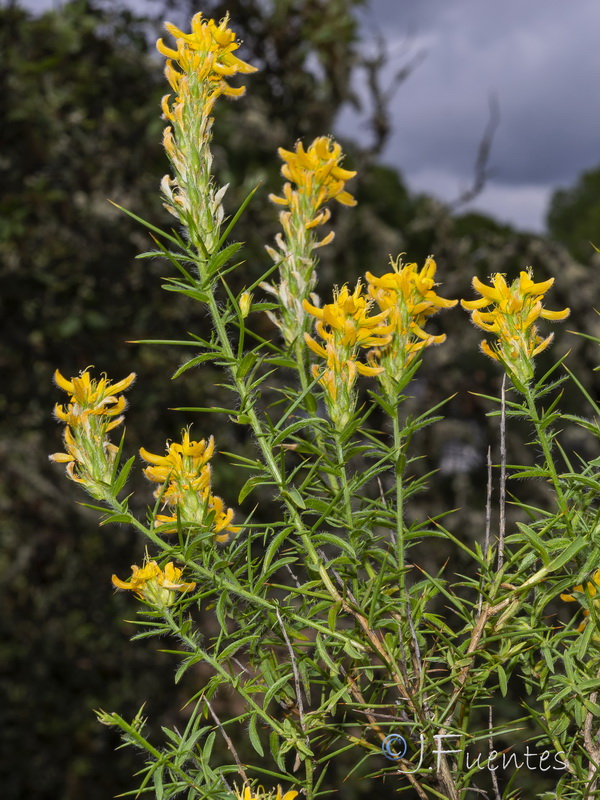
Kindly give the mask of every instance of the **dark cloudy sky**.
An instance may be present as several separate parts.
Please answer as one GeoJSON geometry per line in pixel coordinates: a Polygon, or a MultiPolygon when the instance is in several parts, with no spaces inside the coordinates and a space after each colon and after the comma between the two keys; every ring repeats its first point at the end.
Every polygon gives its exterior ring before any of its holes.
{"type": "MultiPolygon", "coordinates": [[[[451,201],[470,185],[478,146],[489,117],[490,95],[496,96],[501,114],[489,162],[492,175],[474,206],[524,229],[542,230],[550,193],[558,186],[572,184],[582,170],[600,166],[600,0],[371,0],[370,11],[360,14],[365,47],[383,35],[389,47],[390,75],[421,51],[425,57],[393,98],[392,111],[394,129],[384,155],[385,161],[401,169],[410,187],[451,201]]],[[[60,0],[23,0],[24,6],[37,9],[60,6],[60,0]]],[[[348,112],[341,120],[340,131],[359,125],[357,118],[348,112]]]]}
{"type": "Polygon", "coordinates": [[[397,69],[420,50],[426,51],[424,59],[395,95],[392,109],[394,128],[384,159],[402,170],[410,186],[452,200],[470,184],[479,143],[489,117],[489,97],[495,94],[500,108],[500,123],[495,136],[489,164],[493,175],[474,205],[522,228],[541,229],[550,193],[559,185],[571,185],[583,170],[600,166],[600,0],[372,0],[370,13],[362,15],[365,38],[384,35],[397,69]]]}

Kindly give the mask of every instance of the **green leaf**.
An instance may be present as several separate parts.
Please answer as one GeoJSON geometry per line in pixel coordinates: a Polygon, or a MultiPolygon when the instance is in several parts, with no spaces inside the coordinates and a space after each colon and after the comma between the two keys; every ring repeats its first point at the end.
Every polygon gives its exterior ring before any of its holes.
{"type": "Polygon", "coordinates": [[[156,770],[154,772],[153,777],[154,789],[156,800],[160,800],[164,797],[163,780],[162,769],[157,766],[156,770]]]}
{"type": "Polygon", "coordinates": [[[291,487],[286,490],[281,490],[281,496],[291,502],[296,506],[302,509],[306,509],[306,506],[304,500],[298,491],[295,487],[291,487]]]}
{"type": "Polygon", "coordinates": [[[242,379],[245,377],[255,364],[258,358],[257,354],[252,351],[245,354],[237,368],[236,372],[238,379],[242,379]]]}
{"type": "MultiPolygon", "coordinates": [[[[209,762],[215,740],[216,736],[216,732],[212,731],[207,737],[202,746],[202,757],[205,762],[209,762]]],[[[195,740],[201,735],[201,731],[198,731],[196,735],[191,742],[191,746],[195,745],[195,740]]]]}
{"type": "Polygon", "coordinates": [[[258,754],[262,757],[264,757],[264,751],[258,734],[257,727],[257,715],[252,715],[249,726],[249,735],[250,741],[253,747],[258,754]]]}
{"type": "Polygon", "coordinates": [[[320,657],[330,670],[331,675],[338,675],[340,668],[331,658],[323,641],[321,634],[317,633],[315,641],[317,652],[320,657]]]}
{"type": "Polygon", "coordinates": [[[191,359],[183,364],[175,371],[171,377],[172,380],[174,380],[190,369],[208,361],[214,361],[215,357],[213,353],[205,353],[191,359]]]}
{"type": "Polygon", "coordinates": [[[124,486],[129,475],[131,469],[135,461],[135,456],[132,456],[123,466],[119,473],[117,478],[113,485],[114,496],[116,497],[120,492],[124,486]]]}
{"type": "Polygon", "coordinates": [[[179,242],[175,238],[159,228],[158,228],[142,218],[136,215],[132,212],[114,202],[109,200],[110,203],[124,213],[151,230],[171,241],[177,245],[179,242]]]}
{"type": "Polygon", "coordinates": [[[570,544],[564,552],[551,561],[547,568],[549,572],[555,571],[559,569],[567,563],[582,549],[589,546],[589,543],[585,537],[580,536],[570,544]]]}
{"type": "Polygon", "coordinates": [[[264,485],[272,485],[272,482],[267,480],[262,476],[252,476],[245,482],[240,491],[238,497],[238,504],[241,504],[245,499],[256,487],[264,485]]]}
{"type": "Polygon", "coordinates": [[[207,266],[207,271],[212,275],[216,274],[221,267],[241,248],[242,244],[239,242],[235,242],[215,253],[209,260],[207,266]]]}
{"type": "Polygon", "coordinates": [[[351,642],[347,640],[344,644],[343,649],[351,658],[356,659],[362,659],[363,655],[360,651],[355,648],[351,642]]]}
{"type": "Polygon", "coordinates": [[[132,518],[130,514],[117,514],[110,515],[110,516],[100,521],[100,527],[110,523],[131,523],[132,518]]]}
{"type": "Polygon", "coordinates": [[[266,710],[270,701],[271,701],[283,686],[288,684],[293,677],[293,673],[289,673],[282,676],[271,686],[265,694],[263,706],[266,710]]]}
{"type": "Polygon", "coordinates": [[[269,739],[270,751],[276,763],[281,770],[285,770],[285,763],[284,754],[280,754],[280,747],[279,736],[275,731],[271,731],[269,739]]]}
{"type": "Polygon", "coordinates": [[[497,666],[497,671],[499,683],[500,690],[504,698],[507,694],[507,676],[505,670],[499,663],[497,666]]]}
{"type": "Polygon", "coordinates": [[[306,409],[310,414],[315,414],[318,408],[318,404],[316,398],[314,394],[309,392],[304,395],[304,401],[306,409]]]}
{"type": "Polygon", "coordinates": [[[333,603],[328,613],[328,623],[329,627],[332,631],[336,630],[337,624],[337,619],[339,612],[341,609],[341,602],[337,601],[338,602],[333,603]]]}
{"type": "MultiPolygon", "coordinates": [[[[291,528],[284,528],[272,539],[265,552],[263,559],[262,569],[261,571],[264,576],[266,574],[273,559],[283,541],[291,534],[291,528]]],[[[237,501],[241,503],[241,500],[237,501]]]]}

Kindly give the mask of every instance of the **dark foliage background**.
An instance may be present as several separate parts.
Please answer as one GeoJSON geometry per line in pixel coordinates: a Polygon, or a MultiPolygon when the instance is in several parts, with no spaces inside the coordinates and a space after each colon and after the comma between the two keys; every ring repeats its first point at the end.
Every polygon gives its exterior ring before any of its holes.
{"type": "MultiPolygon", "coordinates": [[[[130,530],[98,528],[96,516],[77,503],[85,500],[46,457],[60,448],[60,430],[50,414],[54,403],[63,401],[51,378],[56,367],[69,377],[91,364],[118,380],[135,369],[139,381],[128,394],[127,449],[133,454],[141,444],[157,453],[190,419],[168,409],[174,406],[218,404],[220,376],[206,365],[171,384],[168,379],[182,358],[172,349],[127,344],[137,338],[178,338],[187,330],[205,334],[206,319],[198,308],[159,289],[165,264],[134,258],[150,244],[143,230],[107,202],[108,198],[161,226],[172,224],[159,202],[158,183],[167,166],[162,153],[159,102],[165,88],[153,44],[162,17],[184,26],[198,6],[178,0],[149,4],[150,18],[141,19],[114,4],[77,0],[56,11],[34,18],[14,3],[0,10],[0,320],[0,409],[1,637],[0,795],[8,800],[100,800],[135,787],[132,775],[140,765],[130,751],[113,752],[118,742],[97,723],[91,709],[102,707],[132,717],[143,701],[156,726],[176,723],[187,687],[172,687],[174,662],[151,641],[130,643],[134,603],[111,589],[110,576],[142,558],[143,545],[130,530]]],[[[598,235],[598,171],[582,177],[579,186],[555,195],[548,220],[556,241],[516,232],[483,215],[449,210],[430,196],[411,196],[397,172],[376,162],[386,136],[386,111],[374,93],[370,107],[373,147],[361,149],[348,137],[346,166],[360,169],[353,188],[359,207],[335,212],[336,242],[322,253],[320,292],[326,298],[332,283],[352,282],[366,270],[384,272],[390,255],[405,252],[411,261],[435,253],[444,297],[470,296],[470,277],[500,271],[512,277],[529,264],[542,276],[557,276],[551,307],[573,309],[571,328],[598,335],[598,323],[590,305],[599,288],[598,260],[585,241],[598,235]]],[[[248,79],[248,96],[217,111],[215,162],[222,181],[231,183],[227,201],[232,210],[259,181],[263,184],[236,234],[246,243],[247,265],[232,279],[239,290],[271,265],[262,247],[277,231],[277,217],[266,195],[279,187],[277,147],[332,132],[340,105],[355,101],[351,82],[356,70],[368,69],[376,84],[379,72],[361,54],[353,11],[363,0],[232,0],[226,3],[206,1],[202,9],[207,16],[221,17],[227,9],[244,42],[243,54],[262,70],[248,79]]],[[[447,407],[448,419],[416,443],[428,455],[420,470],[439,468],[431,493],[411,506],[411,515],[431,515],[449,507],[461,507],[446,523],[467,538],[483,537],[484,459],[488,444],[496,447],[495,423],[485,416],[488,407],[468,391],[498,392],[499,380],[495,366],[476,354],[478,335],[459,310],[432,323],[449,334],[445,346],[428,353],[414,393],[418,405],[457,393],[447,407]]],[[[596,359],[593,345],[562,332],[552,357],[571,349],[570,364],[590,388],[596,359]]],[[[252,449],[242,432],[213,416],[194,421],[198,438],[214,432],[220,450],[252,449]]],[[[221,458],[214,481],[233,496],[242,479],[221,458]]],[[[536,455],[523,445],[528,433],[514,433],[510,461],[528,463],[536,455]]],[[[339,797],[369,796],[369,783],[339,787],[339,797]]],[[[141,514],[151,492],[140,477],[134,479],[141,514]]],[[[531,485],[530,496],[543,502],[543,487],[531,485]]],[[[581,412],[579,397],[568,395],[565,402],[581,412]]],[[[266,321],[257,321],[262,334],[275,335],[266,321]]],[[[573,440],[571,445],[585,456],[587,444],[573,440]]]]}

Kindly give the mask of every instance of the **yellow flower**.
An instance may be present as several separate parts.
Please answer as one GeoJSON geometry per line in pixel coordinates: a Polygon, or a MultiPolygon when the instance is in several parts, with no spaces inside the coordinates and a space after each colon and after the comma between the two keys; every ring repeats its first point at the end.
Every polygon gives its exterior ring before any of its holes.
{"type": "Polygon", "coordinates": [[[217,188],[211,175],[212,157],[210,146],[213,119],[211,113],[215,102],[221,95],[232,98],[240,97],[245,91],[244,87],[233,88],[227,81],[238,73],[248,74],[257,71],[254,67],[241,60],[234,54],[239,46],[235,33],[229,29],[227,16],[217,25],[214,20],[203,19],[200,12],[192,18],[191,33],[185,33],[171,23],[165,23],[165,27],[175,39],[175,49],[166,46],[161,38],[157,43],[158,52],[166,56],[165,77],[176,94],[163,96],[162,107],[164,118],[170,122],[163,133],[163,143],[175,173],[174,178],[166,174],[161,183],[165,207],[187,227],[190,240],[197,250],[202,263],[199,268],[201,273],[207,261],[206,254],[213,255],[218,245],[224,213],[222,202],[226,187],[217,188]]]}
{"type": "Polygon", "coordinates": [[[542,302],[546,293],[554,283],[554,278],[535,284],[529,271],[521,271],[519,277],[509,286],[502,274],[492,275],[492,286],[488,286],[477,278],[473,278],[473,287],[483,296],[473,301],[461,300],[461,305],[472,313],[472,322],[484,331],[496,334],[498,341],[491,346],[485,339],[481,344],[482,351],[491,358],[502,362],[520,385],[526,385],[533,377],[533,358],[549,346],[553,338],[553,333],[543,339],[539,334],[535,323],[539,318],[555,321],[565,320],[570,314],[569,308],[555,312],[544,309],[542,302]],[[486,311],[481,310],[492,307],[486,311]]]}
{"type": "MultiPolygon", "coordinates": [[[[355,171],[346,170],[340,167],[340,163],[343,158],[343,153],[340,145],[328,137],[323,136],[315,139],[306,151],[301,141],[297,143],[293,152],[279,147],[278,152],[284,163],[281,170],[283,177],[297,185],[294,191],[289,183],[284,184],[283,197],[270,194],[270,199],[275,203],[293,208],[301,197],[311,197],[315,213],[327,200],[335,199],[343,205],[354,206],[356,202],[355,198],[345,191],[345,183],[356,175],[355,171]]],[[[322,223],[313,219],[304,223],[312,227],[322,223]]]]}
{"type": "Polygon", "coordinates": [[[112,385],[109,379],[105,377],[97,381],[91,378],[87,370],[69,381],[56,369],[54,376],[56,384],[70,394],[70,401],[67,407],[57,404],[54,409],[55,416],[69,425],[83,424],[90,415],[112,417],[119,417],[110,421],[106,431],[116,427],[123,421],[122,413],[127,405],[124,397],[116,398],[118,394],[131,386],[137,376],[133,372],[126,378],[112,385]]]}
{"type": "Polygon", "coordinates": [[[185,583],[180,581],[182,569],[176,568],[172,562],[167,563],[163,571],[155,561],[148,561],[141,569],[136,565],[132,565],[132,577],[127,581],[123,581],[113,574],[112,582],[115,587],[125,590],[133,591],[138,597],[163,608],[171,606],[175,600],[175,591],[184,592],[192,590],[197,586],[195,582],[185,583]]]}
{"type": "MultiPolygon", "coordinates": [[[[209,106],[204,112],[209,113],[217,97],[221,95],[239,97],[245,92],[245,87],[233,88],[224,80],[238,73],[247,74],[257,72],[256,68],[238,58],[233,52],[240,47],[235,33],[227,27],[229,19],[227,14],[217,26],[214,20],[202,19],[201,11],[192,17],[190,34],[186,34],[171,23],[165,22],[165,28],[176,40],[176,51],[166,46],[161,38],[156,45],[159,52],[167,57],[166,75],[173,89],[180,92],[183,74],[175,71],[171,65],[174,60],[184,73],[191,73],[198,82],[208,82],[211,91],[207,99],[209,106]]],[[[173,119],[166,111],[168,118],[173,119]]]]}
{"type": "Polygon", "coordinates": [[[279,218],[284,232],[276,237],[278,249],[266,247],[275,262],[279,264],[280,281],[277,287],[263,282],[262,287],[278,299],[280,306],[280,317],[268,311],[269,318],[281,329],[284,340],[288,346],[301,344],[303,334],[307,332],[308,320],[303,302],[309,298],[316,284],[316,267],[317,259],[313,251],[333,241],[333,231],[319,240],[315,230],[330,219],[330,211],[324,204],[333,199],[344,205],[351,206],[356,205],[356,201],[345,189],[346,182],[355,176],[356,172],[343,169],[340,164],[343,158],[341,146],[328,137],[317,137],[306,150],[301,142],[297,143],[294,152],[280,148],[278,152],[284,162],[281,172],[286,179],[281,196],[270,194],[270,199],[275,203],[286,208],[280,212],[279,218]]]}
{"type": "Polygon", "coordinates": [[[381,365],[380,380],[387,394],[393,396],[395,386],[402,386],[409,376],[407,369],[420,350],[428,346],[445,342],[446,334],[433,335],[426,332],[423,328],[428,318],[442,309],[454,307],[458,301],[443,298],[435,292],[436,283],[434,279],[437,267],[433,257],[429,256],[420,271],[415,262],[404,264],[400,257],[390,263],[394,270],[378,278],[367,271],[368,293],[381,310],[389,313],[389,321],[392,331],[389,344],[382,350],[378,348],[367,355],[369,363],[381,365]]]}
{"type": "MultiPolygon", "coordinates": [[[[594,605],[600,612],[600,600],[595,600],[600,584],[600,569],[593,573],[592,580],[587,582],[585,587],[582,585],[575,586],[572,591],[580,595],[580,597],[568,594],[561,594],[560,597],[564,602],[573,602],[583,600],[587,598],[591,598],[594,605]]],[[[578,632],[582,632],[587,624],[590,613],[589,609],[584,609],[584,620],[578,627],[578,632]]]]}
{"type": "Polygon", "coordinates": [[[169,515],[157,515],[155,524],[170,526],[163,529],[165,533],[177,532],[178,513],[181,526],[205,526],[209,523],[217,541],[224,542],[229,539],[229,534],[239,532],[240,528],[232,525],[233,509],[227,509],[222,500],[211,493],[211,468],[209,462],[214,452],[214,437],[199,442],[190,440],[189,431],[184,431],[181,443],[172,443],[167,446],[167,454],[163,456],[153,454],[141,447],[140,454],[144,460],[152,465],[143,470],[148,480],[160,484],[153,495],[161,499],[176,512],[169,515]]]}
{"type": "Polygon", "coordinates": [[[57,419],[66,423],[64,434],[65,453],[54,453],[49,458],[54,462],[66,464],[67,477],[84,486],[93,497],[105,500],[112,496],[111,491],[117,447],[108,440],[108,433],[124,420],[122,413],[127,405],[124,397],[116,397],[131,385],[135,378],[135,372],[113,385],[106,376],[98,380],[91,378],[87,370],[70,380],[65,379],[57,369],[54,376],[56,384],[69,394],[69,403],[65,406],[59,404],[55,406],[54,413],[57,419]]]}
{"type": "MultiPolygon", "coordinates": [[[[326,305],[322,308],[315,307],[307,301],[303,302],[304,309],[317,318],[316,329],[320,336],[328,342],[334,342],[340,348],[380,346],[387,344],[391,339],[390,333],[392,329],[387,318],[390,312],[386,309],[382,313],[372,316],[367,315],[372,306],[372,302],[364,296],[362,284],[359,280],[351,295],[346,284],[339,290],[334,290],[334,302],[326,305]]],[[[307,333],[305,338],[311,349],[320,354],[319,347],[307,333]]]]}
{"type": "Polygon", "coordinates": [[[326,367],[324,371],[317,365],[312,366],[312,375],[318,378],[325,391],[325,398],[331,419],[338,428],[343,429],[351,419],[355,403],[354,386],[358,374],[373,376],[381,371],[380,367],[367,365],[357,360],[361,348],[382,347],[390,342],[392,326],[388,323],[389,309],[369,317],[373,301],[363,295],[363,286],[359,280],[352,294],[346,286],[334,290],[334,302],[319,308],[304,300],[302,308],[317,319],[315,330],[326,344],[322,345],[306,332],[303,336],[310,350],[326,360],[326,367]]]}
{"type": "MultiPolygon", "coordinates": [[[[251,790],[249,787],[245,787],[243,790],[235,789],[237,800],[272,800],[272,792],[267,794],[263,787],[259,787],[255,790],[251,790]]],[[[287,791],[284,795],[279,785],[274,800],[294,800],[298,794],[298,792],[291,790],[287,791]]]]}

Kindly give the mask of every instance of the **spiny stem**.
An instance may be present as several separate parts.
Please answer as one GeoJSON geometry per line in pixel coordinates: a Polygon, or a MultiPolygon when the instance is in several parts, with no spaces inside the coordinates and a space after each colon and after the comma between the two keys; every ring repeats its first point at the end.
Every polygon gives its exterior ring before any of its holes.
{"type": "MultiPolygon", "coordinates": [[[[546,428],[542,424],[542,419],[539,415],[536,406],[535,397],[529,386],[527,385],[525,395],[531,420],[535,428],[537,436],[543,452],[545,461],[556,494],[558,506],[566,515],[567,505],[557,472],[551,450],[551,441],[546,432],[546,428]]],[[[568,515],[565,518],[568,525],[568,515]]]]}
{"type": "Polygon", "coordinates": [[[404,512],[404,494],[403,475],[404,469],[403,438],[400,426],[397,409],[393,417],[393,436],[395,471],[396,513],[396,521],[395,542],[397,566],[398,570],[400,595],[404,598],[406,588],[405,583],[405,535],[404,512]]]}

